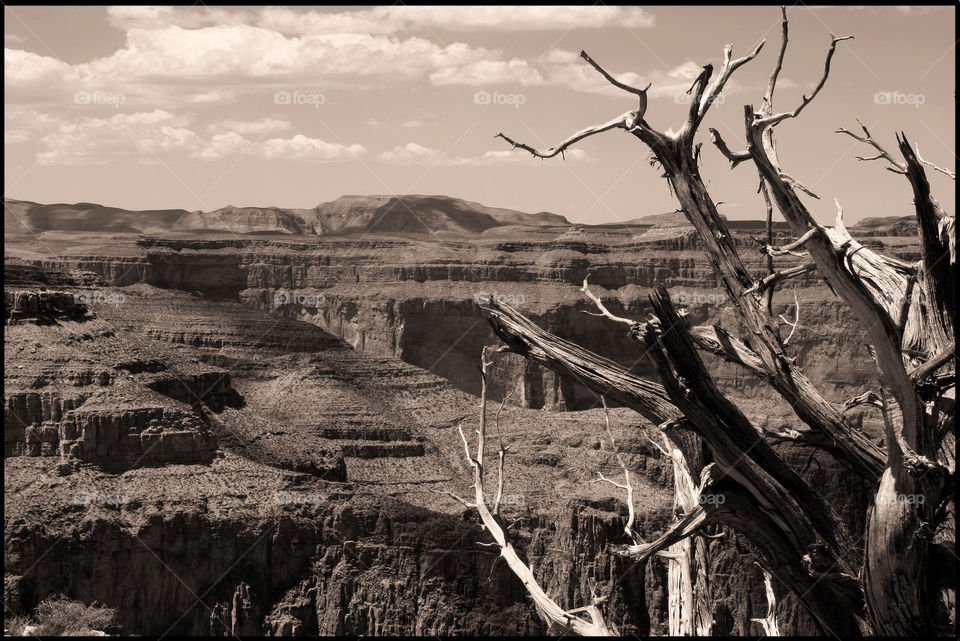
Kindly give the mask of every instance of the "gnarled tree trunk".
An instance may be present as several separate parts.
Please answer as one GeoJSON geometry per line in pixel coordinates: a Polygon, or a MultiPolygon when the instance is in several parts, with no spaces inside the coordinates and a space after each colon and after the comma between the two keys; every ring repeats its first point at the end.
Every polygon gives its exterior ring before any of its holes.
{"type": "Polygon", "coordinates": [[[541,158],[553,158],[584,138],[620,128],[652,150],[747,334],[739,340],[720,327],[694,327],[676,310],[662,286],[650,294],[655,317],[644,323],[612,315],[584,284],[584,290],[606,318],[629,327],[629,335],[650,352],[663,385],[633,375],[611,361],[546,332],[508,306],[491,301],[484,311],[497,335],[514,351],[639,412],[667,433],[692,432],[704,439],[714,463],[703,468],[697,490],[723,496],[724,500],[684,507],[682,516],[656,541],[632,546],[630,552],[641,559],[672,548],[711,523],[721,523],[741,533],[755,547],[764,568],[797,596],[826,634],[932,635],[954,632],[953,588],[945,583],[957,558],[945,555],[945,547],[954,543],[954,460],[950,452],[955,435],[954,285],[956,277],[954,221],[931,196],[923,162],[901,134],[897,139],[902,162],[882,148],[862,125],[863,136],[839,129],[873,147],[894,173],[905,175],[913,192],[923,257],[911,264],[864,248],[844,228],[840,203],[833,228],[818,225],[800,197],[818,197],[781,169],[773,129],[797,117],[825,86],[837,45],[853,36],[831,38],[822,76],[812,92],[790,111],[774,111],[774,92],[786,52],[788,23],[783,9],[782,44],[759,111],[744,106],[745,150],[733,151],[714,129],[712,140],[734,167],[746,162],[756,167],[769,210],[775,205],[797,238],[785,247],[765,246],[768,257],[806,250],[811,262],[798,268],[769,272],[757,279],[747,271],[698,170],[701,144],[693,142],[700,124],[733,73],[758,55],[763,43],[745,57],[734,59],[729,45],[717,76],[707,64],[693,83],[686,121],[677,133],[656,131],[646,122],[647,90],[620,83],[583,51],[580,56],[613,85],[638,98],[638,109],[580,131],[545,152],[498,134],[510,144],[541,158]],[[827,401],[795,362],[771,306],[775,287],[786,278],[815,271],[852,310],[869,337],[879,374],[880,390],[840,405],[827,401]],[[847,469],[875,486],[863,549],[852,539],[828,504],[776,454],[764,434],[717,388],[697,352],[709,352],[742,366],[772,387],[805,426],[798,439],[825,445],[847,469]],[[843,411],[866,401],[881,408],[886,427],[885,449],[849,424],[843,411]]]}

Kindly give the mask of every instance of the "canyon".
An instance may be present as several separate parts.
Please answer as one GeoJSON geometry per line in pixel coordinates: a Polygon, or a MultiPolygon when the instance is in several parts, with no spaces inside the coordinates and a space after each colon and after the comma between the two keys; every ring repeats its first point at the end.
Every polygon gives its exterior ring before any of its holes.
{"type": "MultiPolygon", "coordinates": [[[[479,357],[482,346],[500,344],[477,306],[490,296],[509,304],[552,333],[613,359],[641,376],[655,377],[653,366],[624,330],[597,316],[580,290],[585,278],[613,313],[642,320],[650,311],[650,288],[663,283],[693,323],[739,328],[683,214],[670,213],[605,225],[572,225],[554,213],[524,214],[436,196],[390,197],[345,197],[310,210],[228,208],[207,214],[177,210],[130,212],[85,203],[57,207],[12,201],[5,238],[5,605],[23,613],[54,592],[116,608],[125,631],[138,634],[541,634],[546,631],[520,583],[499,560],[476,516],[446,494],[468,495],[470,478],[457,427],[469,435],[478,423],[479,357]]],[[[541,585],[567,608],[584,604],[596,586],[609,590],[608,615],[622,633],[666,634],[666,564],[658,558],[636,564],[611,552],[625,542],[626,505],[612,487],[587,481],[618,472],[615,452],[603,435],[600,398],[578,383],[509,354],[496,357],[490,391],[508,448],[505,514],[541,585]]],[[[790,280],[775,298],[776,312],[799,320],[790,353],[833,402],[865,392],[877,373],[852,311],[813,274],[790,280]]],[[[766,605],[763,577],[748,546],[731,532],[710,542],[714,632],[759,636],[766,605]]],[[[634,475],[638,533],[657,537],[673,518],[671,466],[650,442],[658,430],[623,407],[610,410],[616,444],[634,475]]],[[[863,531],[869,490],[817,450],[786,440],[775,448],[832,506],[855,536],[863,531]]],[[[757,426],[787,434],[799,421],[768,389],[735,365],[705,357],[710,372],[757,426]]],[[[855,238],[907,261],[920,251],[908,220],[871,219],[849,229],[855,238]]],[[[784,634],[814,634],[816,626],[794,597],[779,590],[778,618],[784,634]]],[[[755,238],[765,233],[759,221],[729,221],[752,274],[765,269],[755,238]]],[[[849,414],[876,441],[883,435],[876,412],[856,409],[849,414]]],[[[776,243],[788,241],[786,229],[775,227],[776,243]]],[[[799,264],[788,254],[777,265],[799,264]]]]}

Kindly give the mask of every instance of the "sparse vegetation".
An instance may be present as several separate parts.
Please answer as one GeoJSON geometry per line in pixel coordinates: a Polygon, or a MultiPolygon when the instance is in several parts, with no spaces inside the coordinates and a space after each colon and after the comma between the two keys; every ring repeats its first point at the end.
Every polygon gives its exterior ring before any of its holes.
{"type": "Polygon", "coordinates": [[[49,636],[88,636],[96,632],[118,633],[116,618],[117,613],[114,609],[95,603],[88,605],[61,595],[56,595],[47,598],[37,606],[33,617],[18,615],[5,620],[5,634],[11,636],[23,636],[28,633],[32,636],[44,637],[49,636]]]}

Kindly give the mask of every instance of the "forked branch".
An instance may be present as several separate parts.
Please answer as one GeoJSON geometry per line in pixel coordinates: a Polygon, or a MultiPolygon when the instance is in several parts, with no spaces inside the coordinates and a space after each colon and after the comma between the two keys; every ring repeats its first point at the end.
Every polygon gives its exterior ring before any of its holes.
{"type": "Polygon", "coordinates": [[[857,134],[842,127],[838,128],[835,132],[847,135],[858,141],[871,146],[877,151],[877,155],[870,157],[856,156],[857,161],[872,161],[882,159],[887,161],[893,167],[888,167],[889,170],[899,174],[906,174],[907,167],[905,163],[897,160],[884,148],[880,144],[874,140],[866,126],[858,119],[857,121],[863,132],[862,136],[857,134]]]}
{"type": "Polygon", "coordinates": [[[505,139],[514,148],[522,149],[539,158],[546,159],[561,155],[577,142],[594,135],[617,128],[629,130],[636,124],[638,111],[631,111],[623,114],[605,123],[589,127],[579,131],[569,137],[556,146],[541,151],[524,143],[517,142],[500,132],[493,137],[505,139]]]}
{"type": "Polygon", "coordinates": [[[842,41],[855,39],[853,35],[839,37],[831,36],[831,43],[826,57],[823,74],[819,82],[809,97],[804,95],[799,106],[791,112],[785,112],[765,117],[760,118],[756,124],[761,128],[772,127],[789,118],[796,118],[809,103],[813,101],[825,84],[829,74],[832,58],[835,52],[837,43],[842,41]]]}
{"type": "MultiPolygon", "coordinates": [[[[570,633],[582,636],[610,636],[612,631],[605,621],[597,605],[605,599],[593,598],[591,605],[568,611],[559,606],[540,586],[529,566],[520,558],[513,545],[506,528],[498,515],[487,508],[484,486],[484,455],[486,424],[487,369],[493,362],[486,360],[489,348],[484,347],[481,354],[481,391],[479,427],[477,431],[476,454],[471,454],[468,441],[461,427],[459,432],[464,445],[467,460],[473,469],[475,501],[472,505],[458,498],[461,502],[476,509],[486,530],[492,535],[502,557],[516,576],[520,579],[536,606],[538,611],[550,625],[570,633]],[[589,622],[576,614],[584,611],[590,618],[589,622]]],[[[505,449],[501,443],[499,461],[502,482],[503,456],[505,449]]]]}
{"type": "MultiPolygon", "coordinates": [[[[754,59],[759,53],[765,44],[765,40],[761,40],[754,50],[739,59],[732,59],[733,44],[726,45],[723,52],[724,58],[719,71],[713,82],[695,95],[687,123],[682,131],[681,136],[685,133],[691,137],[708,111],[711,105],[715,102],[730,78],[738,68],[754,59]]],[[[704,83],[708,80],[712,69],[711,65],[704,65],[705,74],[704,83]]]]}

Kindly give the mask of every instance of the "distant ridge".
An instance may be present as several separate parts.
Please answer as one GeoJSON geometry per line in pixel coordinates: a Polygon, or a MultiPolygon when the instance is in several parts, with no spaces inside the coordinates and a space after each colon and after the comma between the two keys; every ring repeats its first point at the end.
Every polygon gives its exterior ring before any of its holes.
{"type": "Polygon", "coordinates": [[[242,234],[339,235],[370,233],[411,234],[432,234],[443,232],[455,235],[475,235],[492,228],[514,225],[535,227],[571,225],[565,217],[547,212],[532,214],[509,209],[488,207],[478,203],[442,195],[364,196],[344,196],[311,209],[271,207],[238,207],[230,205],[208,212],[177,209],[163,210],[130,210],[84,202],[72,204],[43,204],[6,198],[4,206],[4,223],[9,233],[61,231],[158,234],[168,231],[227,232],[242,234]]]}
{"type": "MultiPolygon", "coordinates": [[[[510,209],[490,207],[474,202],[442,195],[347,195],[311,208],[255,207],[226,206],[209,212],[173,209],[128,210],[88,202],[45,204],[8,198],[4,199],[4,222],[6,234],[54,232],[88,232],[142,234],[223,232],[246,235],[343,236],[364,234],[411,235],[442,235],[452,237],[473,237],[493,229],[498,234],[509,234],[514,226],[532,230],[558,228],[557,234],[574,226],[564,216],[548,212],[528,213],[510,209]]],[[[682,212],[673,211],[595,225],[577,224],[578,228],[644,228],[657,233],[684,233],[692,228],[682,212]]],[[[866,218],[849,228],[862,236],[901,236],[916,234],[916,222],[912,215],[866,218]]],[[[762,220],[726,220],[730,230],[746,231],[764,228],[762,220]]],[[[773,229],[784,230],[790,228],[784,221],[776,221],[773,229]]]]}

